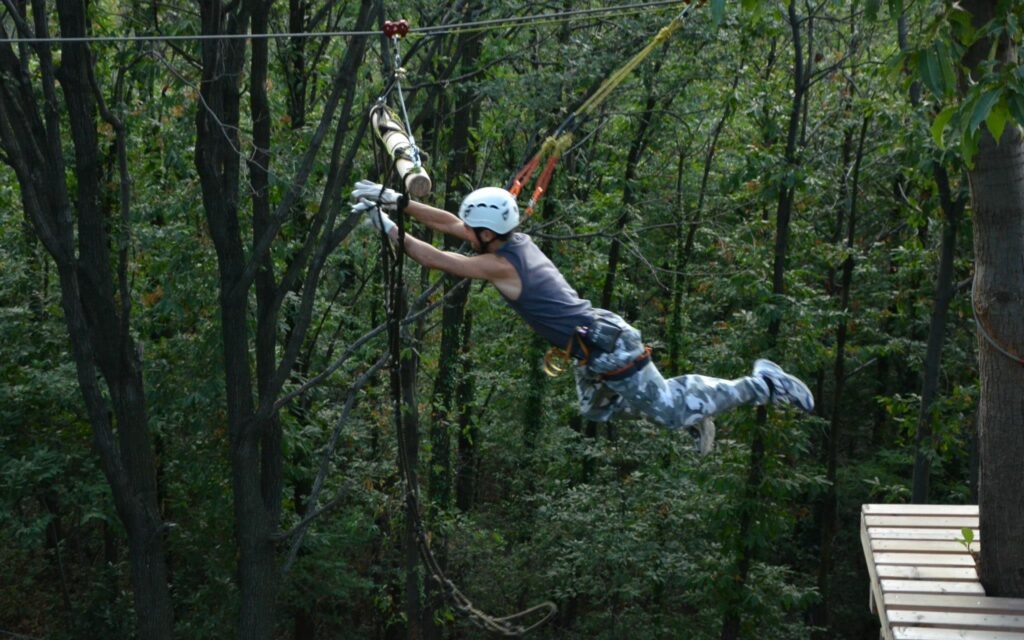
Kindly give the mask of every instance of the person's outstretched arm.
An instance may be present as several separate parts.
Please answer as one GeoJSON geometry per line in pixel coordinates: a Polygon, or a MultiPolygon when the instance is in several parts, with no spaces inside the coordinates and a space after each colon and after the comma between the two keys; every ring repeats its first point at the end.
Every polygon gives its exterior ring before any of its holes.
{"type": "Polygon", "coordinates": [[[410,199],[404,211],[430,228],[434,230],[469,242],[473,234],[457,216],[445,210],[433,207],[410,199]]]}
{"type": "MultiPolygon", "coordinates": [[[[486,280],[492,283],[508,298],[517,299],[521,292],[521,281],[515,267],[505,258],[492,254],[473,256],[466,256],[455,252],[443,251],[426,242],[422,241],[407,233],[403,240],[404,253],[416,262],[430,269],[435,269],[457,277],[486,280]]],[[[394,222],[373,203],[366,200],[362,200],[353,207],[353,211],[365,213],[374,227],[387,234],[392,243],[398,243],[399,238],[398,230],[394,222]]]]}
{"type": "MultiPolygon", "coordinates": [[[[514,268],[508,261],[493,254],[470,256],[448,251],[441,250],[428,243],[422,241],[407,233],[404,237],[404,252],[416,262],[427,268],[439,270],[456,277],[486,280],[496,284],[514,277],[518,278],[514,268]]],[[[388,235],[394,243],[398,242],[397,229],[392,229],[388,235]]]]}

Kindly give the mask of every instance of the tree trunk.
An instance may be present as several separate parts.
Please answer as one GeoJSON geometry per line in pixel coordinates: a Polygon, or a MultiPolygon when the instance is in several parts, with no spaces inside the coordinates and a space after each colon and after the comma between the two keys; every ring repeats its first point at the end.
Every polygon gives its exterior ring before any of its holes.
{"type": "MultiPolygon", "coordinates": [[[[403,533],[403,547],[405,554],[405,599],[408,624],[408,638],[412,640],[426,637],[428,628],[432,627],[431,607],[422,605],[420,597],[420,585],[424,580],[419,571],[418,533],[417,528],[419,515],[416,510],[416,504],[407,501],[407,509],[403,533]]],[[[418,357],[413,353],[402,357],[401,368],[404,415],[401,427],[404,431],[403,441],[405,449],[405,457],[404,462],[410,475],[413,491],[417,491],[417,474],[419,443],[418,414],[416,400],[416,375],[418,367],[418,357]]]]}
{"type": "Polygon", "coordinates": [[[634,136],[627,156],[622,188],[622,209],[615,227],[617,234],[612,241],[609,249],[607,269],[600,302],[601,308],[610,309],[619,263],[622,243],[619,236],[624,230],[630,219],[630,210],[636,200],[636,181],[640,158],[648,146],[656,109],[666,109],[678,92],[670,92],[660,104],[654,89],[654,83],[650,76],[657,76],[661,68],[664,58],[659,58],[651,74],[644,79],[647,93],[644,111],[640,114],[640,121],[634,136]]]}
{"type": "MultiPolygon", "coordinates": [[[[437,375],[433,391],[434,403],[431,425],[431,437],[432,447],[429,486],[431,502],[444,509],[451,505],[451,440],[449,426],[456,421],[457,409],[455,402],[459,385],[459,354],[462,348],[464,313],[470,288],[463,284],[445,303],[442,314],[442,334],[437,375]]],[[[453,212],[459,205],[460,188],[466,177],[475,175],[477,162],[475,146],[471,142],[471,134],[476,125],[479,115],[478,101],[471,87],[463,83],[458,85],[454,102],[451,141],[451,157],[447,169],[448,176],[444,208],[453,212]]],[[[477,62],[481,49],[481,38],[479,34],[467,32],[459,35],[456,49],[461,52],[460,75],[469,74],[477,62]]],[[[462,10],[467,21],[478,9],[477,3],[467,2],[462,10]]],[[[445,250],[455,250],[460,243],[450,236],[444,236],[445,250]]],[[[457,278],[445,276],[446,294],[457,284],[457,278]]]]}
{"type": "Polygon", "coordinates": [[[981,387],[978,417],[980,468],[979,493],[980,525],[985,537],[981,553],[981,579],[988,595],[998,597],[1024,597],[1024,547],[1020,543],[1020,532],[1024,530],[1024,494],[1019,490],[1024,484],[1024,430],[1020,427],[1024,412],[1024,368],[1019,360],[1024,354],[1024,229],[1024,143],[1017,127],[1007,127],[998,146],[984,130],[974,169],[970,171],[975,255],[974,303],[979,323],[979,369],[981,387]],[[1015,362],[999,348],[1019,359],[1015,362]]]}
{"type": "MultiPolygon", "coordinates": [[[[108,215],[102,204],[102,176],[97,131],[99,93],[93,85],[92,54],[84,42],[63,43],[59,76],[73,145],[75,198],[69,196],[53,57],[49,46],[18,48],[27,56],[34,50],[37,60],[19,59],[9,43],[0,45],[0,70],[8,80],[0,84],[0,141],[4,159],[16,173],[25,217],[56,264],[61,293],[61,304],[79,384],[93,434],[93,444],[127,535],[137,634],[145,638],[168,639],[173,636],[174,618],[168,583],[163,523],[159,512],[154,454],[150,436],[141,364],[130,328],[126,254],[119,253],[117,287],[113,273],[108,215]]],[[[85,36],[89,31],[84,4],[61,0],[56,6],[61,36],[85,36]]],[[[43,0],[33,0],[31,28],[24,20],[26,14],[8,14],[22,36],[48,37],[48,11],[43,0]]],[[[121,201],[121,222],[128,224],[129,202],[125,196],[121,201]]],[[[120,174],[122,197],[129,193],[125,173],[120,174]]]]}
{"type": "MultiPolygon", "coordinates": [[[[817,580],[822,602],[815,612],[815,625],[825,628],[824,634],[831,634],[831,613],[833,606],[831,584],[834,540],[837,526],[838,496],[837,490],[838,450],[842,412],[841,407],[846,379],[845,351],[849,324],[847,315],[850,311],[850,299],[853,272],[855,264],[853,253],[855,238],[860,169],[863,158],[865,138],[869,121],[866,116],[862,122],[850,186],[843,199],[848,205],[845,247],[848,254],[843,263],[840,284],[840,309],[844,315],[838,323],[836,334],[834,373],[835,384],[829,428],[826,438],[826,478],[828,486],[821,509],[821,550],[819,559],[817,580]]],[[[847,164],[844,160],[843,167],[845,172],[847,164]]]]}
{"type": "Polygon", "coordinates": [[[954,199],[950,189],[949,179],[944,167],[935,162],[933,169],[940,197],[940,204],[943,214],[942,238],[937,276],[925,356],[920,408],[915,439],[916,450],[912,486],[912,503],[927,503],[929,498],[931,460],[935,454],[935,445],[932,424],[931,407],[937,394],[942,350],[945,339],[948,310],[954,293],[953,278],[957,231],[965,202],[961,199],[954,199]]]}
{"type": "MultiPolygon", "coordinates": [[[[414,350],[404,348],[399,319],[406,316],[406,291],[400,275],[402,270],[400,265],[394,272],[399,279],[392,292],[392,316],[389,323],[389,347],[391,354],[391,387],[398,451],[398,465],[404,481],[405,516],[401,539],[401,547],[403,556],[404,586],[405,637],[411,640],[422,639],[424,623],[422,616],[417,528],[420,518],[418,511],[418,475],[417,471],[419,447],[418,415],[416,399],[416,381],[417,359],[414,350]]],[[[399,253],[395,259],[404,260],[403,256],[399,253]]]]}
{"type": "MultiPolygon", "coordinates": [[[[240,608],[236,634],[238,638],[269,640],[272,636],[275,618],[277,571],[271,534],[275,525],[263,502],[259,424],[255,422],[248,328],[248,288],[242,284],[246,260],[243,250],[238,206],[240,165],[239,142],[235,127],[239,124],[240,102],[239,83],[245,57],[246,43],[236,40],[205,40],[202,45],[202,82],[200,90],[204,107],[197,110],[197,139],[195,158],[202,189],[204,208],[218,258],[221,330],[222,334],[236,538],[238,546],[238,576],[240,592],[240,608]]],[[[238,33],[247,31],[249,22],[248,3],[228,9],[217,3],[200,3],[203,34],[238,33]]]]}
{"type": "MultiPolygon", "coordinates": [[[[354,91],[350,80],[362,56],[365,38],[354,39],[340,62],[316,130],[285,193],[271,215],[267,190],[270,133],[265,81],[268,62],[266,40],[254,39],[250,71],[253,136],[256,148],[250,162],[253,209],[251,255],[246,256],[242,238],[244,224],[239,215],[240,173],[243,150],[238,136],[241,102],[240,80],[248,45],[243,39],[205,39],[201,46],[202,79],[196,121],[197,131],[195,159],[209,231],[217,253],[225,378],[240,595],[238,638],[270,639],[274,632],[279,575],[274,540],[281,508],[282,468],[281,436],[275,399],[294,368],[311,320],[317,285],[328,254],[356,223],[351,219],[334,229],[339,202],[337,195],[351,164],[351,157],[340,158],[354,91]],[[269,259],[271,247],[311,175],[314,159],[343,100],[319,212],[306,225],[301,243],[276,284],[269,259]],[[302,292],[287,341],[278,356],[277,325],[285,296],[292,291],[302,292]],[[251,350],[249,330],[249,297],[251,288],[256,287],[256,337],[251,350]],[[255,352],[255,381],[249,357],[255,352]]],[[[199,3],[203,35],[238,34],[248,32],[251,18],[254,32],[266,31],[268,6],[264,0],[250,0],[239,4],[199,3]]],[[[362,29],[373,19],[369,0],[362,0],[356,25],[362,29]]]]}
{"type": "MultiPolygon", "coordinates": [[[[975,263],[973,302],[978,321],[979,374],[981,383],[978,416],[980,469],[979,490],[980,525],[985,537],[981,552],[981,581],[989,597],[1024,597],[1024,547],[1020,543],[1020,532],[1024,530],[1024,464],[1024,429],[1020,428],[1024,409],[1024,367],[1020,366],[1024,351],[1024,235],[1024,141],[1017,126],[1007,126],[998,145],[983,126],[973,168],[969,171],[972,199],[975,263]]],[[[991,0],[967,0],[963,7],[972,14],[974,27],[980,28],[994,16],[997,3],[991,0]]],[[[968,51],[964,61],[974,71],[988,59],[992,41],[980,40],[968,51]]],[[[997,62],[1005,64],[1016,60],[1016,49],[1005,40],[998,43],[997,62]]]]}
{"type": "MultiPolygon", "coordinates": [[[[687,225],[685,240],[682,239],[682,221],[680,216],[676,230],[676,255],[672,289],[671,319],[669,329],[669,346],[668,371],[678,370],[681,344],[682,294],[684,287],[684,272],[691,257],[697,231],[700,227],[710,174],[719,138],[733,110],[732,100],[727,100],[723,112],[713,128],[705,155],[697,201],[687,225]]],[[[681,213],[682,184],[685,154],[681,149],[678,159],[676,191],[676,210],[681,213]]],[[[737,71],[730,89],[735,92],[741,74],[737,71]]]]}
{"type": "MultiPolygon", "coordinates": [[[[949,177],[945,167],[936,160],[932,161],[933,176],[938,189],[943,217],[943,228],[938,269],[927,343],[921,389],[921,401],[915,437],[915,460],[912,479],[912,503],[924,503],[928,501],[931,459],[934,454],[934,442],[930,409],[937,392],[942,347],[945,340],[945,330],[949,304],[953,295],[953,271],[956,246],[956,236],[961,214],[966,203],[961,197],[954,198],[950,190],[949,177]]],[[[899,16],[897,27],[897,37],[900,50],[905,52],[909,49],[906,11],[899,16]]],[[[910,87],[909,98],[914,109],[920,109],[920,81],[914,81],[910,87]]],[[[901,179],[894,195],[901,197],[899,190],[901,179]]]]}
{"type": "MultiPolygon", "coordinates": [[[[743,493],[737,536],[738,550],[731,601],[726,604],[720,636],[722,640],[736,640],[740,636],[742,603],[751,565],[757,548],[751,537],[759,501],[759,495],[764,474],[765,456],[765,445],[762,431],[767,423],[767,412],[763,406],[757,409],[757,425],[754,431],[747,477],[743,493]]],[[[806,88],[803,54],[800,33],[800,21],[796,13],[795,0],[788,2],[788,19],[793,39],[794,60],[792,101],[790,107],[787,141],[784,159],[786,166],[795,169],[797,161],[796,153],[802,103],[806,88]]],[[[780,296],[785,293],[785,268],[788,249],[789,227],[795,188],[783,185],[779,192],[776,209],[776,223],[772,281],[773,294],[780,296]]],[[[770,345],[775,345],[781,327],[779,318],[773,318],[769,324],[767,337],[770,345]]]]}
{"type": "Polygon", "coordinates": [[[462,364],[460,372],[460,381],[457,391],[457,405],[460,409],[459,414],[456,471],[456,506],[463,512],[471,510],[473,506],[476,483],[476,453],[478,445],[479,431],[474,419],[472,408],[475,391],[474,381],[471,375],[472,365],[470,344],[472,332],[472,314],[467,312],[463,321],[462,352],[459,357],[462,364]]]}

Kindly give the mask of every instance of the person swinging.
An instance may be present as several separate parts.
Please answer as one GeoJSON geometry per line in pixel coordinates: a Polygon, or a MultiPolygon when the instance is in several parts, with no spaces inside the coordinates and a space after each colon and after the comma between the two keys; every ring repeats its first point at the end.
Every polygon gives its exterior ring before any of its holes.
{"type": "MultiPolygon", "coordinates": [[[[572,359],[581,416],[588,420],[605,423],[621,411],[644,415],[670,429],[686,429],[694,439],[697,450],[703,455],[713,450],[715,431],[713,416],[743,405],[791,404],[809,413],[815,404],[808,386],[770,360],[756,359],[751,374],[731,381],[692,373],[666,379],[653,362],[639,332],[616,313],[596,307],[577,294],[554,264],[525,233],[516,231],[521,218],[515,198],[505,189],[485,186],[472,192],[461,202],[458,215],[409,199],[402,210],[435,231],[467,241],[478,255],[470,256],[442,250],[409,235],[404,236],[404,253],[420,265],[458,277],[485,280],[493,285],[511,308],[537,333],[572,359]]],[[[397,244],[398,228],[385,211],[397,211],[403,195],[366,180],[358,182],[352,191],[353,211],[367,216],[372,224],[397,244]]]]}

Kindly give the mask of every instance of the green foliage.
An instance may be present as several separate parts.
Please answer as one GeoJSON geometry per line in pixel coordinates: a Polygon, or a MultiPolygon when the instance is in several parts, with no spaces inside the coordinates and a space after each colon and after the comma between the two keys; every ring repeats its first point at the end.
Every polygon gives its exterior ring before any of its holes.
{"type": "Polygon", "coordinates": [[[961,529],[961,537],[957,541],[961,543],[970,554],[977,560],[978,551],[972,549],[972,545],[975,539],[973,529],[966,527],[961,529]]]}
{"type": "Polygon", "coordinates": [[[921,43],[905,52],[905,64],[916,69],[916,75],[933,96],[935,108],[931,129],[937,145],[943,147],[945,130],[950,127],[960,155],[970,167],[976,152],[982,123],[997,143],[1008,124],[1019,126],[1024,124],[1024,87],[1021,70],[1015,59],[1009,61],[1001,51],[1019,46],[1022,36],[1020,25],[1023,10],[1014,3],[999,3],[991,20],[977,29],[970,14],[956,3],[936,3],[922,33],[921,43]],[[968,55],[983,56],[973,72],[968,69],[968,55]],[[972,51],[987,46],[987,51],[972,51]]]}
{"type": "MultiPolygon", "coordinates": [[[[997,138],[1024,121],[1020,67],[990,64],[962,91],[963,54],[975,41],[1000,35],[1019,40],[1017,7],[978,31],[957,5],[869,1],[818,6],[804,127],[798,128],[793,159],[786,157],[793,85],[791,39],[784,6],[744,1],[739,16],[723,1],[694,11],[681,32],[647,60],[578,134],[536,216],[525,224],[583,296],[601,298],[613,239],[623,249],[610,306],[642,330],[665,374],[746,375],[754,358],[772,357],[807,380],[818,396],[818,413],[807,419],[773,406],[763,426],[746,407],[718,419],[718,451],[698,460],[687,435],[629,419],[598,426],[580,424],[571,376],[543,378],[531,335],[492,288],[472,288],[467,309],[474,319],[466,359],[474,390],[465,427],[446,415],[448,436],[470,435],[475,455],[472,509],[426,504],[427,533],[455,583],[483,610],[499,616],[549,598],[561,613],[537,638],[719,638],[724,616],[739,615],[742,637],[807,638],[811,610],[826,597],[817,579],[822,528],[818,512],[830,487],[824,457],[832,416],[838,425],[836,562],[826,581],[834,608],[825,637],[865,637],[872,632],[854,516],[863,502],[907,500],[941,218],[933,165],[948,166],[955,194],[965,189],[956,156],[969,158],[983,128],[997,138]],[[792,197],[782,294],[773,288],[777,211],[783,194],[792,197]],[[869,117],[852,244],[847,243],[854,135],[869,117]],[[625,203],[626,165],[649,96],[656,100],[651,128],[630,179],[636,198],[625,203]],[[889,65],[898,37],[890,21],[864,22],[886,11],[911,20],[909,49],[889,65]],[[753,494],[747,486],[754,437],[765,441],[764,476],[753,494]],[[926,102],[918,113],[908,103],[903,68],[924,85],[926,102]],[[844,384],[834,379],[839,324],[846,329],[844,384]],[[854,263],[849,301],[839,300],[840,272],[847,259],[854,263]],[[739,549],[754,551],[745,583],[737,580],[739,549]],[[721,125],[705,182],[704,166],[719,120],[721,125]],[[672,371],[664,365],[672,345],[680,352],[672,371]]],[[[163,62],[114,45],[96,45],[98,84],[110,96],[118,65],[131,60],[123,115],[128,126],[132,189],[129,284],[133,306],[131,325],[141,351],[179,637],[213,639],[235,634],[239,592],[216,262],[194,165],[197,45],[162,48],[163,62]]],[[[132,603],[126,539],[94,453],[64,326],[54,266],[23,221],[16,177],[0,173],[0,535],[0,628],[37,637],[131,637],[132,603]]],[[[280,591],[278,637],[310,622],[323,637],[371,638],[399,634],[404,624],[404,504],[387,375],[369,381],[347,421],[341,420],[348,387],[385,349],[379,337],[354,352],[326,381],[282,408],[282,533],[318,506],[334,505],[314,522],[280,591]],[[338,434],[318,505],[306,503],[335,428],[338,434]]],[[[537,24],[481,34],[476,68],[459,72],[455,37],[410,40],[408,103],[436,185],[435,206],[480,184],[502,184],[573,105],[664,25],[667,12],[644,12],[564,25],[537,24]],[[468,149],[477,155],[472,173],[453,170],[452,123],[477,109],[468,149]],[[472,96],[471,109],[455,110],[460,91],[472,96]]],[[[314,325],[285,393],[326,369],[361,336],[385,320],[378,238],[358,228],[330,255],[313,303],[314,325]]],[[[966,296],[958,295],[951,309],[938,400],[932,405],[934,493],[942,501],[969,501],[969,462],[977,392],[974,330],[966,296]]],[[[284,40],[271,46],[272,200],[279,203],[316,128],[344,40],[334,38],[311,65],[303,114],[293,114],[284,40]]],[[[418,386],[421,483],[430,467],[458,466],[428,447],[429,397],[440,358],[440,311],[407,328],[405,352],[419,356],[418,386]]],[[[277,275],[294,260],[328,180],[326,152],[271,252],[277,275]]],[[[375,47],[352,79],[352,130],[384,83],[375,47]]],[[[149,9],[91,2],[97,33],[153,24],[149,9]]],[[[161,6],[159,27],[166,33],[197,32],[195,15],[161,6]]],[[[431,611],[444,635],[476,633],[449,605],[431,611]]],[[[407,2],[388,8],[425,26],[438,20],[435,5],[407,2]]],[[[955,265],[955,283],[970,275],[970,229],[965,222],[955,265]]],[[[281,302],[280,352],[298,309],[296,291],[281,302]]],[[[374,177],[366,141],[354,158],[350,178],[374,177]]],[[[529,13],[524,4],[485,6],[480,18],[529,13]]],[[[112,156],[104,157],[106,196],[115,199],[117,186],[112,156]]],[[[248,115],[239,124],[241,154],[253,153],[248,115]]],[[[406,271],[414,299],[424,286],[411,262],[406,271]]],[[[343,26],[356,8],[352,3],[330,14],[343,26]]],[[[243,186],[239,204],[251,226],[251,196],[243,186]]],[[[271,24],[284,31],[284,5],[278,4],[271,24]]],[[[277,543],[283,562],[290,538],[277,543]]]]}

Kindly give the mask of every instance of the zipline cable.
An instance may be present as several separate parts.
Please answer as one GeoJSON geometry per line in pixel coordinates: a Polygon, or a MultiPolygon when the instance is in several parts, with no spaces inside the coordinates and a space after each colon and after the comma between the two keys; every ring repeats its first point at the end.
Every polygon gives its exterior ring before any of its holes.
{"type": "MultiPolygon", "coordinates": [[[[609,14],[619,16],[683,4],[680,0],[652,0],[652,1],[598,8],[580,9],[505,18],[496,18],[432,27],[413,27],[409,29],[409,35],[426,37],[484,31],[512,26],[526,26],[556,24],[575,21],[582,18],[594,18],[609,14]]],[[[337,31],[219,34],[175,34],[88,36],[65,37],[61,36],[41,37],[18,36],[0,38],[0,44],[31,44],[175,42],[215,40],[240,40],[357,37],[380,36],[381,30],[335,30],[337,31]]]]}

